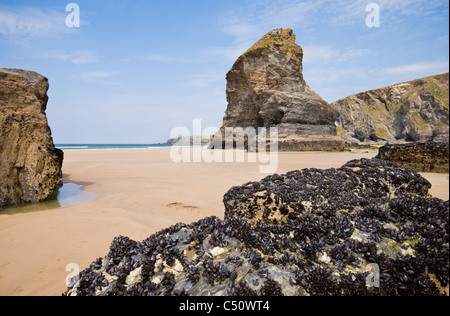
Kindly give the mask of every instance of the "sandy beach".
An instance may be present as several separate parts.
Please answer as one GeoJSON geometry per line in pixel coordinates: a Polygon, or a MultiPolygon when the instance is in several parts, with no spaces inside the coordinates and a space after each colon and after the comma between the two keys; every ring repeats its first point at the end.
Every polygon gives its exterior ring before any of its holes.
{"type": "MultiPolygon", "coordinates": [[[[170,149],[88,150],[66,151],[63,169],[65,183],[83,184],[85,190],[96,194],[96,198],[88,202],[57,209],[10,215],[0,214],[0,295],[32,295],[57,296],[66,290],[65,280],[69,272],[65,271],[68,264],[75,263],[83,270],[96,258],[105,256],[114,237],[121,235],[140,241],[163,229],[180,222],[190,223],[208,216],[223,217],[224,209],[222,201],[223,195],[233,186],[259,180],[268,175],[259,173],[259,163],[173,163],[170,158],[170,149]]],[[[351,159],[372,158],[377,154],[369,151],[338,153],[280,153],[277,173],[281,174],[293,170],[308,168],[338,168],[351,159]]],[[[422,174],[433,184],[431,195],[447,200],[449,197],[449,174],[422,174]]]]}

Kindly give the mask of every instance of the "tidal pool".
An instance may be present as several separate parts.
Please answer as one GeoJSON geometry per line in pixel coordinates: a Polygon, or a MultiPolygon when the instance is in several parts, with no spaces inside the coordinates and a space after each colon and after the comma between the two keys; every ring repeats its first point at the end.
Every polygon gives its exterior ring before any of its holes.
{"type": "Polygon", "coordinates": [[[0,215],[11,215],[32,212],[48,210],[66,207],[69,206],[88,202],[92,200],[96,197],[96,193],[88,192],[83,190],[84,186],[73,183],[64,183],[54,194],[45,201],[38,203],[28,204],[19,206],[9,207],[0,207],[0,215]]]}

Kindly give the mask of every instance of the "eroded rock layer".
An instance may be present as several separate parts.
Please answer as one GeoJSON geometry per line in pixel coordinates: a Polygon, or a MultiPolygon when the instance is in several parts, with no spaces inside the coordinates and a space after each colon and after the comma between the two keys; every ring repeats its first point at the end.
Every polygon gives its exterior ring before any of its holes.
{"type": "Polygon", "coordinates": [[[386,141],[394,142],[398,141],[419,142],[433,141],[440,142],[449,142],[449,73],[438,75],[398,84],[353,95],[335,102],[330,105],[339,113],[336,123],[338,127],[338,135],[351,142],[386,141]]]}

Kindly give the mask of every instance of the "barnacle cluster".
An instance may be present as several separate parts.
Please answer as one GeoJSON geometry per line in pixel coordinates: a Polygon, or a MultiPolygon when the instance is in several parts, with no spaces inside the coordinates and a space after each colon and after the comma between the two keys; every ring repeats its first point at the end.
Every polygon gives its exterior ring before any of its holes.
{"type": "Polygon", "coordinates": [[[126,237],[115,238],[106,257],[97,259],[91,266],[82,272],[78,283],[66,291],[65,295],[141,295],[188,295],[192,296],[215,295],[270,295],[444,295],[449,282],[449,203],[428,196],[429,182],[413,171],[401,168],[387,161],[363,159],[349,162],[341,168],[325,170],[311,169],[270,176],[259,182],[233,188],[223,197],[226,210],[224,221],[212,216],[189,225],[178,224],[162,231],[141,242],[133,241],[126,237]],[[374,265],[379,268],[378,285],[369,282],[374,265]]]}

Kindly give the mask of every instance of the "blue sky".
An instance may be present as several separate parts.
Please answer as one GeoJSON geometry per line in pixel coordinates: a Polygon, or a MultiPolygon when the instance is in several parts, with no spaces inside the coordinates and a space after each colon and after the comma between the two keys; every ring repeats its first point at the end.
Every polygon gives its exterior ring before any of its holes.
{"type": "Polygon", "coordinates": [[[16,0],[12,1],[0,0],[0,67],[32,70],[40,73],[50,79],[49,101],[47,112],[55,143],[158,143],[167,140],[173,127],[184,126],[192,130],[192,119],[202,119],[203,127],[220,126],[227,106],[225,77],[236,59],[265,34],[275,28],[292,28],[304,50],[304,77],[311,88],[329,102],[357,93],[448,71],[449,67],[449,4],[447,0],[297,0],[248,1],[244,0],[185,1],[113,0],[82,0],[74,1],[52,0],[34,1],[16,0]],[[73,1],[80,6],[81,24],[80,28],[68,28],[64,22],[67,16],[66,5],[73,1]],[[380,6],[380,28],[366,27],[366,5],[372,2],[380,6]]]}

